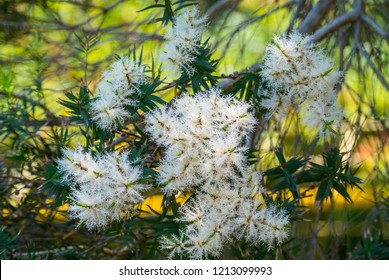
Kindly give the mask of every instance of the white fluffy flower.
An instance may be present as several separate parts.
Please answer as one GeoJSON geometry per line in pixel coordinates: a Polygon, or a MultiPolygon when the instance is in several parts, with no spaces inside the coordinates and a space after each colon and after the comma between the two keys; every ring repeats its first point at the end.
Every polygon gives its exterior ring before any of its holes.
{"type": "Polygon", "coordinates": [[[193,62],[195,61],[201,42],[201,38],[206,26],[206,18],[200,16],[198,9],[185,9],[178,15],[174,19],[172,28],[167,28],[167,31],[164,37],[167,41],[164,47],[165,50],[159,55],[159,61],[165,64],[165,69],[178,75],[184,72],[190,77],[193,76],[194,72],[193,62]]]}
{"type": "Polygon", "coordinates": [[[162,244],[161,248],[170,252],[169,257],[171,258],[176,255],[183,256],[188,256],[194,259],[200,259],[207,258],[211,256],[216,257],[220,256],[224,247],[233,241],[244,238],[249,242],[255,245],[265,245],[270,249],[275,244],[280,243],[286,239],[288,235],[286,228],[289,222],[289,217],[283,209],[277,209],[273,206],[267,207],[264,202],[259,200],[258,194],[264,190],[260,184],[260,174],[248,169],[244,178],[239,182],[232,183],[227,181],[223,182],[215,182],[212,189],[210,186],[206,191],[202,188],[191,201],[180,208],[180,214],[176,221],[186,225],[181,231],[179,236],[166,237],[162,244]],[[169,239],[170,246],[165,245],[169,239]],[[177,241],[172,243],[172,239],[177,241]]]}
{"type": "Polygon", "coordinates": [[[227,96],[222,96],[220,89],[213,88],[206,92],[191,96],[185,95],[174,102],[171,107],[164,107],[146,116],[146,129],[157,143],[167,148],[165,158],[161,166],[160,177],[160,183],[165,185],[165,190],[169,192],[176,191],[185,192],[189,191],[213,177],[222,178],[230,178],[234,176],[233,169],[242,170],[246,167],[245,153],[246,149],[243,145],[243,138],[255,124],[255,119],[249,111],[249,105],[227,96]]]}
{"type": "Polygon", "coordinates": [[[200,93],[194,96],[185,95],[175,100],[170,107],[163,107],[151,113],[146,116],[146,129],[157,143],[166,148],[165,155],[160,166],[159,182],[163,185],[166,193],[195,193],[195,197],[180,208],[177,222],[187,225],[181,231],[179,236],[168,237],[162,241],[162,248],[170,251],[169,258],[175,255],[188,256],[195,259],[220,256],[224,246],[236,238],[248,238],[251,243],[264,243],[270,247],[274,240],[279,242],[285,239],[287,235],[286,227],[287,217],[279,222],[276,218],[270,220],[272,215],[277,216],[279,212],[268,208],[257,198],[263,190],[261,186],[261,175],[248,167],[244,139],[255,124],[255,119],[250,110],[249,105],[230,96],[223,96],[220,89],[213,88],[208,91],[200,93]],[[242,216],[249,203],[254,225],[252,228],[257,230],[258,239],[253,238],[254,230],[241,234],[247,220],[242,216]]]}
{"type": "Polygon", "coordinates": [[[268,83],[272,89],[262,93],[264,97],[261,106],[265,108],[269,111],[267,117],[271,117],[272,114],[278,110],[280,118],[284,117],[287,111],[291,108],[297,109],[302,120],[305,125],[315,128],[319,128],[319,133],[324,133],[324,124],[329,121],[337,123],[341,120],[341,111],[337,105],[337,95],[336,88],[341,79],[342,73],[338,71],[333,71],[333,61],[328,58],[311,43],[311,37],[296,33],[292,33],[281,37],[277,36],[273,37],[273,43],[268,45],[265,56],[263,69],[261,74],[268,83]]]}
{"type": "Polygon", "coordinates": [[[63,151],[64,156],[58,160],[59,169],[63,175],[63,180],[71,184],[69,215],[71,218],[78,219],[80,224],[84,224],[87,229],[99,229],[105,227],[114,220],[120,220],[126,211],[130,211],[135,205],[143,201],[142,193],[148,189],[147,185],[139,183],[142,172],[139,168],[132,165],[128,158],[128,153],[122,153],[119,155],[115,153],[110,153],[93,157],[90,153],[84,152],[80,146],[73,150],[67,149],[63,151]]]}
{"type": "Polygon", "coordinates": [[[117,96],[114,92],[110,91],[103,94],[100,91],[98,97],[91,105],[90,112],[91,110],[92,119],[96,121],[101,128],[108,129],[112,129],[116,127],[120,124],[121,126],[128,118],[128,112],[124,109],[125,99],[121,96],[117,96]]]}
{"type": "Polygon", "coordinates": [[[112,213],[109,208],[106,204],[105,197],[98,194],[88,192],[85,188],[82,190],[73,190],[70,196],[70,200],[71,202],[68,209],[69,217],[79,220],[79,225],[84,224],[88,229],[103,228],[107,226],[111,220],[112,213]]]}
{"type": "Polygon", "coordinates": [[[82,147],[78,146],[75,150],[67,149],[63,150],[63,157],[58,160],[59,169],[63,175],[63,179],[70,182],[74,184],[84,184],[93,181],[95,182],[96,186],[100,187],[100,186],[105,184],[105,175],[106,169],[98,164],[96,160],[92,156],[92,155],[84,151],[82,147]]]}
{"type": "Polygon", "coordinates": [[[119,95],[131,95],[132,92],[138,90],[138,86],[145,84],[149,81],[145,73],[145,66],[141,65],[127,57],[121,57],[120,59],[111,64],[110,69],[103,72],[102,79],[103,82],[108,82],[111,86],[112,90],[114,91],[118,90],[119,95]]]}
{"type": "Polygon", "coordinates": [[[139,65],[127,57],[123,57],[112,64],[109,70],[103,72],[102,80],[97,87],[97,95],[95,100],[91,103],[90,108],[92,118],[102,129],[111,130],[125,124],[125,121],[131,117],[130,113],[126,110],[126,106],[137,106],[137,96],[141,93],[140,86],[147,83],[148,79],[145,73],[145,66],[139,65]]]}
{"type": "Polygon", "coordinates": [[[256,245],[264,244],[271,248],[275,242],[280,243],[287,238],[287,231],[284,230],[289,222],[289,218],[284,209],[277,210],[274,206],[267,207],[263,206],[260,210],[251,203],[244,202],[241,206],[241,210],[238,215],[239,216],[236,220],[238,235],[245,238],[248,241],[256,245]]]}
{"type": "Polygon", "coordinates": [[[165,250],[170,252],[169,253],[168,258],[171,259],[176,255],[181,255],[186,251],[185,248],[186,245],[184,240],[185,236],[184,234],[180,234],[177,236],[178,235],[165,236],[161,237],[159,244],[160,244],[161,249],[165,250]]]}
{"type": "Polygon", "coordinates": [[[337,125],[343,116],[342,111],[340,107],[337,103],[337,99],[335,97],[331,99],[321,98],[318,100],[304,102],[306,103],[301,106],[299,113],[303,124],[310,127],[317,127],[321,135],[326,136],[330,132],[329,128],[332,124],[337,125]]]}

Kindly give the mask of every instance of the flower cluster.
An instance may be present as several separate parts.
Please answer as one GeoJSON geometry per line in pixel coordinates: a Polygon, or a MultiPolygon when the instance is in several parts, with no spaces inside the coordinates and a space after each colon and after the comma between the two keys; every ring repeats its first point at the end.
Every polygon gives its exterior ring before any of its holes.
{"type": "Polygon", "coordinates": [[[159,145],[167,148],[164,160],[160,168],[159,184],[165,185],[165,191],[169,193],[176,192],[190,192],[200,185],[204,188],[211,187],[214,181],[224,181],[238,172],[234,170],[244,171],[246,167],[246,158],[244,154],[246,150],[242,145],[242,139],[255,123],[255,119],[248,111],[249,105],[231,97],[222,97],[220,89],[212,89],[207,92],[193,96],[185,95],[180,98],[176,99],[174,103],[157,110],[146,116],[146,129],[159,145]]]}
{"type": "Polygon", "coordinates": [[[95,159],[90,153],[84,152],[80,146],[74,150],[66,149],[63,152],[63,157],[58,160],[59,169],[63,175],[63,180],[71,184],[70,205],[68,210],[70,217],[79,220],[79,224],[83,224],[90,230],[104,228],[112,221],[120,219],[137,204],[143,201],[142,193],[148,189],[147,185],[138,182],[142,174],[141,169],[132,165],[128,158],[128,153],[124,152],[119,155],[115,153],[108,153],[100,156],[95,159]]]}
{"type": "Polygon", "coordinates": [[[176,255],[183,256],[187,256],[194,259],[201,259],[211,257],[219,257],[226,245],[235,240],[245,239],[248,242],[254,245],[266,245],[270,249],[274,243],[279,243],[285,240],[288,235],[286,228],[289,222],[289,218],[286,212],[282,209],[277,209],[273,206],[266,207],[263,201],[259,200],[259,195],[263,190],[260,184],[260,176],[257,172],[248,173],[240,181],[232,184],[226,182],[214,184],[214,188],[207,191],[198,191],[194,199],[180,208],[180,216],[176,221],[186,226],[181,231],[178,236],[164,236],[161,240],[161,247],[169,252],[169,258],[173,258],[176,255]]]}
{"type": "Polygon", "coordinates": [[[267,47],[262,72],[262,76],[269,84],[272,90],[263,92],[265,98],[260,105],[269,110],[268,118],[278,110],[280,119],[284,116],[289,108],[293,107],[297,110],[303,123],[309,127],[318,128],[321,135],[326,131],[327,125],[334,122],[336,123],[340,121],[342,114],[337,102],[337,93],[336,88],[340,81],[342,74],[338,71],[333,71],[333,62],[328,58],[311,42],[312,38],[298,33],[291,33],[291,34],[279,37],[275,36],[273,40],[274,42],[267,47]]]}
{"type": "Polygon", "coordinates": [[[177,221],[186,225],[179,236],[165,237],[162,241],[162,248],[170,250],[170,257],[177,255],[187,255],[198,260],[210,256],[219,256],[224,245],[230,242],[235,238],[239,239],[244,238],[254,244],[264,243],[270,247],[274,241],[280,242],[286,238],[287,234],[285,227],[288,222],[288,217],[285,213],[266,206],[258,197],[262,191],[260,174],[249,168],[246,155],[247,149],[243,144],[244,138],[255,124],[255,119],[249,110],[249,105],[232,97],[221,95],[221,90],[214,88],[194,96],[184,95],[173,102],[170,107],[164,107],[146,116],[147,130],[158,144],[166,148],[165,156],[160,167],[159,183],[163,185],[165,192],[169,194],[182,193],[195,193],[195,197],[180,208],[180,215],[177,221]]]}
{"type": "Polygon", "coordinates": [[[90,108],[92,117],[100,127],[107,130],[111,130],[116,128],[130,118],[131,116],[130,112],[125,107],[130,106],[136,107],[137,103],[136,96],[140,94],[140,86],[147,83],[148,79],[144,72],[145,72],[145,67],[139,65],[127,57],[123,57],[112,64],[109,70],[103,72],[102,80],[97,87],[97,97],[91,104],[90,108]]]}
{"type": "Polygon", "coordinates": [[[190,77],[193,76],[194,72],[193,62],[195,61],[201,42],[201,38],[206,26],[206,18],[200,16],[198,9],[186,9],[174,18],[173,25],[171,28],[167,28],[167,31],[164,37],[167,41],[165,45],[165,50],[160,54],[159,59],[162,63],[165,63],[165,70],[174,72],[178,75],[184,72],[190,77]]]}

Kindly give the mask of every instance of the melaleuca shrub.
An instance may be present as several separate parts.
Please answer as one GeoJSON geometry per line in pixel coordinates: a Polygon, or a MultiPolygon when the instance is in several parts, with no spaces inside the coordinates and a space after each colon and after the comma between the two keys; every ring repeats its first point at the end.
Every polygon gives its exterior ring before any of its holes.
{"type": "MultiPolygon", "coordinates": [[[[167,217],[175,223],[175,229],[158,236],[145,234],[145,238],[156,239],[161,250],[167,253],[168,258],[180,257],[198,259],[223,257],[223,252],[228,248],[245,244],[250,248],[262,247],[269,251],[287,241],[290,222],[294,217],[294,211],[286,206],[290,201],[276,201],[264,182],[262,171],[257,169],[252,159],[253,150],[249,140],[261,120],[269,121],[275,114],[280,122],[291,110],[296,112],[304,125],[317,130],[320,137],[326,137],[334,130],[327,127],[332,124],[339,125],[343,113],[337,102],[337,90],[342,74],[334,69],[334,63],[312,43],[311,37],[298,33],[276,36],[268,46],[259,72],[254,73],[261,90],[258,94],[260,101],[240,98],[236,94],[240,89],[219,86],[216,73],[217,60],[212,59],[211,38],[204,40],[208,20],[195,8],[177,10],[173,18],[164,22],[165,32],[164,36],[165,42],[155,55],[157,59],[152,66],[145,64],[139,59],[121,56],[103,73],[94,97],[86,100],[82,118],[85,144],[66,148],[57,163],[62,176],[62,184],[70,186],[68,211],[70,219],[75,219],[79,228],[102,231],[110,227],[113,222],[140,219],[141,206],[145,199],[159,193],[164,195],[162,206],[165,219],[159,218],[153,223],[164,222],[167,217]],[[159,93],[173,91],[176,95],[168,101],[161,99],[159,93]],[[179,197],[187,198],[179,208],[175,200],[179,197]],[[174,77],[171,81],[161,76],[174,77]]],[[[287,172],[288,164],[281,162],[284,172],[278,177],[289,176],[287,172]]],[[[305,182],[320,180],[306,172],[305,182]]],[[[285,186],[293,185],[293,177],[286,177],[285,186]]],[[[147,214],[152,216],[159,212],[154,209],[147,214]]],[[[330,189],[320,199],[324,199],[331,193],[330,189]]],[[[298,199],[295,186],[292,193],[298,199]]]]}

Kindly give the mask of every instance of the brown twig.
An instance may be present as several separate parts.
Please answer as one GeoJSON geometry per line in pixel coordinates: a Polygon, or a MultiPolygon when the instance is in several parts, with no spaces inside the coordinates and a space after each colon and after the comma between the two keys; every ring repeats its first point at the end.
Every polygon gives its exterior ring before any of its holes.
{"type": "Polygon", "coordinates": [[[323,20],[327,15],[328,13],[335,4],[336,0],[320,0],[310,11],[301,23],[298,29],[299,33],[305,33],[309,34],[315,31],[320,25],[323,20]]]}
{"type": "Polygon", "coordinates": [[[314,42],[318,42],[322,40],[327,36],[336,30],[347,24],[355,22],[360,19],[360,17],[362,13],[362,1],[360,0],[355,0],[353,9],[350,11],[346,13],[341,15],[333,20],[327,24],[318,29],[312,36],[312,41],[314,42]]]}

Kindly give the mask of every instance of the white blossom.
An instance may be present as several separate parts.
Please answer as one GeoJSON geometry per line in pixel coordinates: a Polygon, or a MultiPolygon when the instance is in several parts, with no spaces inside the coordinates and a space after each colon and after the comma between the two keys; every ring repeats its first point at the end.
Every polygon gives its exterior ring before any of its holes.
{"type": "Polygon", "coordinates": [[[311,42],[312,38],[296,32],[283,36],[274,36],[272,44],[267,45],[263,68],[261,75],[268,82],[271,90],[262,92],[264,99],[260,105],[268,110],[267,119],[277,111],[279,112],[279,119],[283,118],[292,107],[297,111],[303,123],[309,127],[318,128],[319,134],[324,134],[325,130],[325,123],[332,122],[335,126],[340,122],[342,115],[341,111],[337,103],[337,95],[336,88],[340,82],[342,76],[341,72],[333,70],[334,66],[334,62],[327,57],[311,42]]]}
{"type": "Polygon", "coordinates": [[[180,47],[175,41],[165,43],[165,51],[160,53],[159,57],[159,61],[164,64],[164,69],[170,73],[172,73],[176,78],[180,74],[184,72],[190,77],[194,76],[195,70],[193,64],[195,60],[194,54],[185,49],[180,47]]]}
{"type": "Polygon", "coordinates": [[[96,99],[91,102],[90,109],[92,119],[102,128],[108,130],[115,129],[124,124],[131,116],[130,112],[126,110],[126,106],[136,106],[138,102],[136,97],[141,93],[140,86],[148,82],[148,78],[145,74],[145,66],[141,65],[131,60],[127,57],[122,57],[111,65],[110,69],[103,72],[102,79],[97,88],[97,92],[96,99]]]}
{"type": "Polygon", "coordinates": [[[91,105],[90,112],[91,110],[92,119],[96,121],[99,126],[107,130],[114,129],[119,125],[123,125],[128,118],[129,114],[124,108],[125,100],[122,96],[117,96],[114,92],[110,91],[104,94],[100,93],[95,101],[91,105]]]}
{"type": "Polygon", "coordinates": [[[104,176],[106,169],[99,165],[97,161],[93,158],[91,154],[85,152],[81,146],[79,146],[75,149],[64,149],[62,158],[58,160],[59,169],[63,175],[63,179],[70,182],[74,184],[84,184],[89,182],[94,181],[97,187],[105,184],[105,180],[106,176],[104,176]]]}
{"type": "Polygon", "coordinates": [[[79,220],[79,225],[84,224],[89,230],[103,228],[107,226],[111,220],[111,212],[109,208],[106,203],[105,197],[101,195],[94,193],[88,192],[85,187],[81,190],[72,189],[70,197],[70,204],[68,210],[69,217],[79,220]]]}
{"type": "Polygon", "coordinates": [[[338,104],[336,98],[327,99],[322,97],[319,102],[318,100],[311,101],[307,101],[301,108],[299,113],[303,124],[310,127],[317,127],[321,135],[326,136],[330,131],[328,126],[331,126],[332,124],[337,125],[342,118],[343,117],[342,110],[338,104]]]}
{"type": "Polygon", "coordinates": [[[272,214],[276,217],[280,216],[279,211],[265,206],[259,199],[259,194],[264,191],[261,185],[261,174],[248,167],[246,154],[247,149],[244,145],[244,139],[255,124],[255,119],[251,112],[249,105],[230,96],[222,95],[221,89],[213,88],[205,92],[199,93],[193,96],[185,95],[177,99],[171,104],[146,115],[146,130],[158,144],[165,147],[165,154],[159,167],[159,181],[166,193],[195,193],[194,197],[178,210],[180,214],[175,221],[185,225],[179,236],[163,239],[161,247],[166,250],[170,251],[169,257],[179,255],[197,259],[220,256],[224,247],[235,239],[244,238],[255,244],[263,243],[270,247],[273,241],[280,242],[286,238],[287,234],[286,226],[288,222],[287,215],[280,215],[286,219],[271,219],[272,214]],[[242,229],[247,228],[245,215],[248,204],[252,218],[253,230],[242,233],[242,229]],[[258,238],[254,238],[256,229],[258,238]]]}
{"type": "Polygon", "coordinates": [[[109,153],[93,157],[90,153],[83,151],[80,146],[73,150],[67,148],[63,152],[64,156],[58,160],[59,170],[62,172],[64,181],[71,184],[69,199],[70,199],[69,212],[70,217],[79,220],[79,225],[84,224],[88,230],[105,228],[112,220],[119,220],[136,205],[143,201],[143,193],[150,187],[139,182],[142,172],[139,168],[134,166],[128,159],[128,153],[124,152],[119,155],[115,153],[109,153]]]}
{"type": "Polygon", "coordinates": [[[277,210],[274,206],[267,207],[263,206],[260,210],[251,203],[246,203],[242,205],[241,210],[238,215],[239,217],[236,219],[238,235],[245,238],[248,241],[256,245],[263,244],[268,245],[266,246],[271,249],[274,243],[281,243],[287,236],[287,232],[283,229],[289,224],[289,218],[284,209],[277,210]]]}
{"type": "Polygon", "coordinates": [[[111,89],[114,91],[118,90],[118,95],[130,95],[135,91],[139,90],[137,87],[148,82],[148,78],[145,74],[145,65],[139,65],[138,62],[134,61],[127,57],[121,57],[120,59],[111,64],[110,69],[103,72],[102,79],[103,83],[108,83],[111,85],[111,89]]]}
{"type": "Polygon", "coordinates": [[[165,250],[170,252],[169,253],[168,258],[171,259],[175,256],[184,254],[185,251],[186,253],[185,245],[186,247],[185,240],[185,235],[183,234],[178,234],[180,235],[162,236],[159,242],[161,249],[165,250]]]}
{"type": "Polygon", "coordinates": [[[212,176],[219,178],[229,178],[233,174],[232,169],[244,170],[246,166],[244,152],[248,149],[243,146],[243,138],[255,123],[255,119],[249,111],[249,105],[228,96],[222,96],[220,89],[213,88],[206,92],[193,96],[185,95],[175,101],[171,107],[164,107],[146,116],[146,129],[159,144],[166,147],[166,154],[160,170],[160,183],[165,185],[166,191],[177,191],[186,192],[191,190],[212,176]]]}
{"type": "Polygon", "coordinates": [[[164,37],[167,41],[164,46],[164,51],[160,53],[159,58],[160,62],[164,63],[164,68],[168,71],[170,71],[178,75],[184,72],[191,78],[194,74],[195,70],[193,65],[201,43],[201,38],[206,26],[206,18],[201,16],[197,9],[185,9],[174,18],[172,27],[168,27],[164,37]]]}

